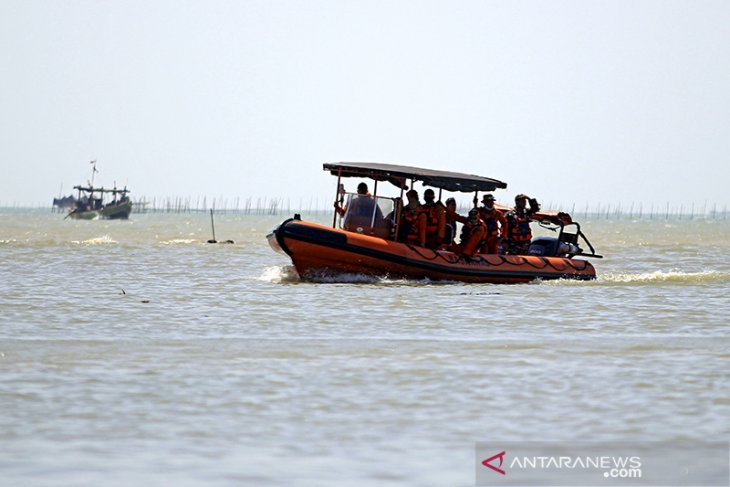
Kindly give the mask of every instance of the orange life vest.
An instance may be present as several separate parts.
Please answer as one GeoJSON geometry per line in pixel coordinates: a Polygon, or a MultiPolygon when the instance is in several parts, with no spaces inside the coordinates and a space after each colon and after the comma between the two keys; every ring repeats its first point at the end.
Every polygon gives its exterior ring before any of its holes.
{"type": "Polygon", "coordinates": [[[433,243],[441,243],[445,235],[446,219],[446,208],[439,202],[422,204],[419,209],[422,214],[425,215],[425,237],[433,243]]]}
{"type": "Polygon", "coordinates": [[[419,243],[425,241],[426,226],[425,222],[426,218],[425,214],[420,206],[414,209],[410,208],[407,206],[402,209],[401,223],[399,224],[403,225],[403,234],[408,242],[419,243]]]}
{"type": "Polygon", "coordinates": [[[532,240],[532,235],[530,225],[531,218],[527,212],[518,212],[514,210],[505,215],[508,223],[508,238],[514,242],[528,242],[532,240]]]}
{"type": "Polygon", "coordinates": [[[501,234],[503,237],[507,235],[507,223],[501,211],[493,207],[490,211],[485,207],[481,207],[479,210],[480,216],[487,226],[487,236],[498,236],[501,228],[501,234]]]}

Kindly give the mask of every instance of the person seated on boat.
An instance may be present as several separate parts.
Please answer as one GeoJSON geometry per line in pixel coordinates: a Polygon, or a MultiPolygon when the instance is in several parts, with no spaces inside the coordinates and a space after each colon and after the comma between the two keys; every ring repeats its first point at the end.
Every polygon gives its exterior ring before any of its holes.
{"type": "Polygon", "coordinates": [[[417,190],[409,190],[406,194],[408,202],[402,211],[400,221],[399,236],[398,240],[417,245],[425,246],[425,236],[426,216],[420,209],[420,204],[417,190]]]}
{"type": "MultiPolygon", "coordinates": [[[[367,183],[361,182],[357,188],[357,197],[352,200],[352,201],[362,195],[372,198],[368,190],[367,183]]],[[[345,207],[341,207],[341,201],[335,201],[334,206],[337,213],[341,216],[345,215],[349,206],[349,202],[345,207]]],[[[344,185],[341,185],[339,193],[341,198],[346,194],[344,189],[344,185]]],[[[363,203],[364,206],[367,203],[363,203]]]]}
{"type": "Polygon", "coordinates": [[[354,230],[361,229],[366,227],[370,229],[374,226],[382,223],[383,217],[382,212],[369,192],[367,184],[362,181],[357,188],[357,196],[351,198],[348,204],[343,208],[340,207],[338,202],[335,202],[335,209],[340,215],[345,217],[344,226],[344,230],[354,230]]]}
{"type": "Polygon", "coordinates": [[[483,206],[478,209],[481,218],[485,223],[487,227],[487,233],[480,253],[495,254],[500,253],[500,243],[507,235],[507,223],[502,211],[494,207],[495,197],[491,194],[485,194],[482,199],[483,206]]]}
{"type": "Polygon", "coordinates": [[[424,204],[420,206],[420,210],[425,216],[425,237],[424,242],[426,247],[435,248],[442,246],[446,231],[446,210],[444,205],[439,201],[435,202],[435,193],[431,188],[425,190],[424,195],[424,204]]]}
{"type": "Polygon", "coordinates": [[[456,249],[457,253],[470,257],[480,250],[487,232],[487,226],[479,216],[479,210],[473,207],[469,212],[466,221],[463,225],[460,238],[460,244],[456,249]]]}
{"type": "Polygon", "coordinates": [[[536,199],[531,198],[524,194],[518,194],[515,198],[515,205],[514,209],[506,213],[505,218],[507,222],[507,253],[511,255],[527,255],[532,238],[532,234],[530,224],[533,215],[541,209],[536,199]],[[528,210],[527,206],[528,200],[530,206],[528,210]]]}

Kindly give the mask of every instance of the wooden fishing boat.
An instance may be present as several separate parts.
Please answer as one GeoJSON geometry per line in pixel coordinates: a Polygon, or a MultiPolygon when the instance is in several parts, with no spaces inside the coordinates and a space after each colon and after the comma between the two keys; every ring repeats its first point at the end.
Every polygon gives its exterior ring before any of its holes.
{"type": "Polygon", "coordinates": [[[112,189],[76,186],[73,188],[79,190],[79,197],[74,208],[67,215],[67,217],[86,220],[97,219],[128,219],[132,209],[132,203],[127,195],[130,191],[125,188],[121,189],[114,188],[112,189]],[[112,201],[104,203],[104,195],[112,194],[112,201]]]}
{"type": "Polygon", "coordinates": [[[128,219],[132,209],[132,203],[128,195],[130,192],[126,187],[118,190],[116,186],[111,189],[106,189],[102,187],[94,187],[94,176],[96,172],[96,161],[90,161],[93,165],[92,172],[92,177],[87,186],[74,186],[74,189],[78,190],[78,196],[75,201],[75,205],[65,217],[69,218],[86,220],[99,219],[128,219]],[[105,203],[105,196],[111,195],[111,201],[105,203]]]}
{"type": "Polygon", "coordinates": [[[494,179],[466,174],[376,163],[336,163],[323,165],[325,170],[338,177],[338,190],[336,200],[341,204],[348,198],[347,209],[358,196],[343,191],[340,182],[341,178],[355,177],[375,180],[375,193],[367,196],[376,202],[370,218],[352,223],[353,217],[348,223],[348,212],[335,212],[332,227],[303,220],[296,215],[277,226],[267,237],[270,245],[275,251],[288,255],[302,279],[311,279],[351,273],[393,278],[484,283],[524,283],[539,279],[572,279],[587,280],[596,278],[595,268],[585,257],[599,257],[575,221],[566,213],[539,212],[533,215],[534,220],[553,227],[559,233],[556,238],[542,237],[533,240],[528,255],[476,254],[466,255],[449,246],[425,247],[397,239],[400,218],[399,203],[408,182],[420,181],[424,185],[442,190],[475,193],[475,201],[479,191],[493,191],[498,188],[506,188],[506,184],[494,179]],[[401,198],[385,198],[377,195],[377,183],[387,180],[401,190],[401,198]],[[579,245],[579,239],[590,248],[590,252],[584,252],[579,245]],[[383,217],[390,210],[389,217],[383,217]]]}

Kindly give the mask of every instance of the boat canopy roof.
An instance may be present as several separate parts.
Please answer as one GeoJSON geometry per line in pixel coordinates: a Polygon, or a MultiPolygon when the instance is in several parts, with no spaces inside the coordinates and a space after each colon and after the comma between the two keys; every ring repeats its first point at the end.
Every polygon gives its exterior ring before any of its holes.
{"type": "Polygon", "coordinates": [[[493,191],[498,188],[506,188],[507,184],[495,179],[469,174],[420,168],[408,166],[366,162],[337,162],[335,163],[325,163],[322,168],[335,176],[348,177],[357,177],[368,178],[379,181],[387,181],[400,188],[406,188],[406,182],[410,180],[422,181],[423,185],[455,192],[493,191]]]}
{"type": "Polygon", "coordinates": [[[124,194],[132,192],[125,187],[124,189],[104,189],[103,187],[97,188],[90,186],[75,186],[72,188],[85,192],[111,193],[120,193],[124,194]]]}

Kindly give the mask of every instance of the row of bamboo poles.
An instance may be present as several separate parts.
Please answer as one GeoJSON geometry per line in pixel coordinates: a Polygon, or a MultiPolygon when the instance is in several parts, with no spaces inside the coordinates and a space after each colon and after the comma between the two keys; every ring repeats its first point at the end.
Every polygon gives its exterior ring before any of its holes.
{"type": "MultiPolygon", "coordinates": [[[[296,213],[332,213],[332,201],[319,197],[293,199],[287,198],[254,197],[229,199],[223,198],[209,198],[205,196],[196,197],[143,197],[134,199],[134,211],[141,213],[189,213],[213,210],[217,212],[229,212],[250,215],[284,215],[296,213]]],[[[699,205],[694,203],[673,205],[652,203],[608,204],[597,203],[592,205],[579,206],[574,203],[567,204],[550,202],[541,205],[545,211],[566,211],[576,218],[611,219],[688,219],[727,219],[728,209],[726,204],[721,207],[717,204],[705,202],[699,205]]],[[[459,212],[466,213],[469,207],[467,202],[463,202],[459,207],[459,212]]]]}

